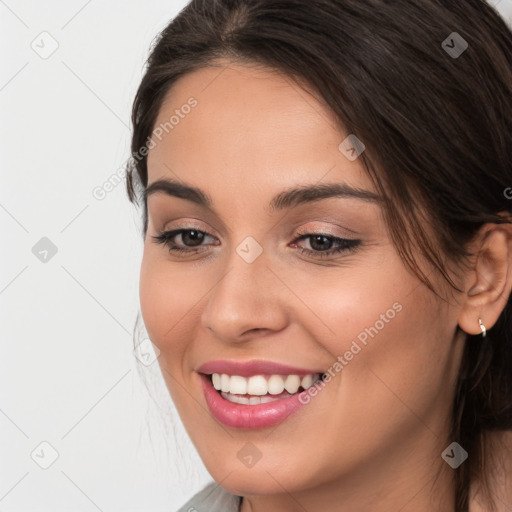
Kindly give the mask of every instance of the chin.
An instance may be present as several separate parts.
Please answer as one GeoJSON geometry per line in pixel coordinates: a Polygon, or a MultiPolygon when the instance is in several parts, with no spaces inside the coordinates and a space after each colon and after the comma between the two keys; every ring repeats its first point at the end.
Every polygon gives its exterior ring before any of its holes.
{"type": "Polygon", "coordinates": [[[241,464],[217,466],[213,469],[207,467],[208,472],[217,483],[231,494],[241,496],[282,494],[284,488],[288,492],[294,492],[298,490],[303,490],[313,485],[303,471],[299,472],[294,472],[287,468],[280,468],[275,465],[265,464],[261,460],[257,465],[251,468],[246,468],[241,464]]]}

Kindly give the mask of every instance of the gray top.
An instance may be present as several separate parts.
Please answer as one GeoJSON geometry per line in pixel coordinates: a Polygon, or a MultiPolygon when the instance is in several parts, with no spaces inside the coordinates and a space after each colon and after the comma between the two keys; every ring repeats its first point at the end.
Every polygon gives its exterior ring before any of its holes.
{"type": "Polygon", "coordinates": [[[216,483],[212,482],[196,494],[184,505],[176,512],[239,512],[242,499],[241,497],[230,494],[216,483]]]}

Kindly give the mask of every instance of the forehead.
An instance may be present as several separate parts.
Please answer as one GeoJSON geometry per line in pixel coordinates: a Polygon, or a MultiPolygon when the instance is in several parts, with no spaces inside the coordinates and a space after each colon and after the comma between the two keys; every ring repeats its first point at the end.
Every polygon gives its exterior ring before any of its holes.
{"type": "Polygon", "coordinates": [[[212,187],[223,185],[228,189],[232,186],[261,186],[262,180],[277,187],[300,183],[316,183],[328,174],[329,181],[341,181],[371,187],[359,161],[349,161],[338,147],[347,136],[331,112],[311,89],[299,85],[288,76],[274,69],[225,62],[224,65],[199,69],[180,78],[169,91],[158,114],[155,129],[160,128],[159,137],[151,137],[155,143],[148,156],[148,174],[149,182],[174,173],[175,177],[212,187]]]}

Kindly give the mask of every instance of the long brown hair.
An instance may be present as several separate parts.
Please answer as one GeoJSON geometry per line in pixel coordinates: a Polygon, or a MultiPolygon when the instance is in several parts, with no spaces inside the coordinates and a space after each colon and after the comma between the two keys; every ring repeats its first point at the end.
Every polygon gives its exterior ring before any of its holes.
{"type": "MultiPolygon", "coordinates": [[[[198,0],[192,0],[159,35],[148,59],[147,68],[134,101],[132,115],[133,133],[126,185],[130,201],[138,203],[138,193],[147,186],[147,144],[166,93],[179,77],[224,58],[240,62],[257,63],[286,72],[289,76],[312,86],[339,120],[340,125],[363,141],[367,149],[359,158],[384,199],[385,215],[393,241],[402,259],[432,291],[430,279],[419,269],[412,252],[417,247],[434,267],[455,288],[447,266],[459,264],[468,254],[467,247],[482,224],[507,222],[501,213],[511,211],[512,175],[512,33],[498,13],[483,0],[198,0]],[[438,239],[431,239],[422,227],[427,220],[438,239]],[[459,55],[446,50],[455,47],[454,38],[459,46],[459,55]]],[[[481,337],[468,335],[454,401],[451,437],[471,455],[455,472],[456,512],[467,512],[470,481],[484,478],[482,469],[485,460],[482,440],[488,431],[512,429],[512,308],[510,297],[503,313],[483,343],[481,337]]],[[[147,232],[147,203],[143,203],[143,233],[147,232]]]]}

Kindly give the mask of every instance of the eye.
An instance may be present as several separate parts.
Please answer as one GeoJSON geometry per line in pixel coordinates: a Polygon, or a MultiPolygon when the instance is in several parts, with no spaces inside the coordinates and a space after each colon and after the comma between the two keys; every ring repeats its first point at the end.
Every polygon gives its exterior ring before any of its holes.
{"type": "Polygon", "coordinates": [[[310,256],[318,258],[327,258],[336,254],[344,252],[354,252],[361,244],[361,240],[336,237],[329,234],[317,233],[307,233],[299,236],[292,244],[292,246],[297,246],[296,242],[303,240],[310,239],[309,245],[310,245],[312,249],[298,247],[301,253],[310,256]]]}
{"type": "MultiPolygon", "coordinates": [[[[312,249],[304,248],[299,246],[298,248],[301,253],[316,258],[326,258],[344,252],[353,252],[360,246],[361,240],[336,237],[329,234],[319,233],[306,233],[301,235],[290,245],[297,248],[297,242],[304,240],[310,239],[309,245],[312,249]]],[[[162,231],[156,236],[152,236],[155,242],[166,246],[171,253],[192,254],[197,253],[207,237],[215,238],[208,233],[194,228],[182,228],[169,231],[162,231]],[[178,245],[174,239],[180,236],[183,245],[178,245]]]]}
{"type": "Polygon", "coordinates": [[[198,230],[194,228],[187,229],[179,229],[168,231],[162,231],[156,236],[152,236],[156,243],[162,244],[168,248],[170,252],[181,253],[194,253],[198,252],[194,247],[200,247],[207,236],[213,236],[206,232],[198,230]],[[174,240],[178,236],[180,236],[185,248],[176,244],[174,240]]]}

